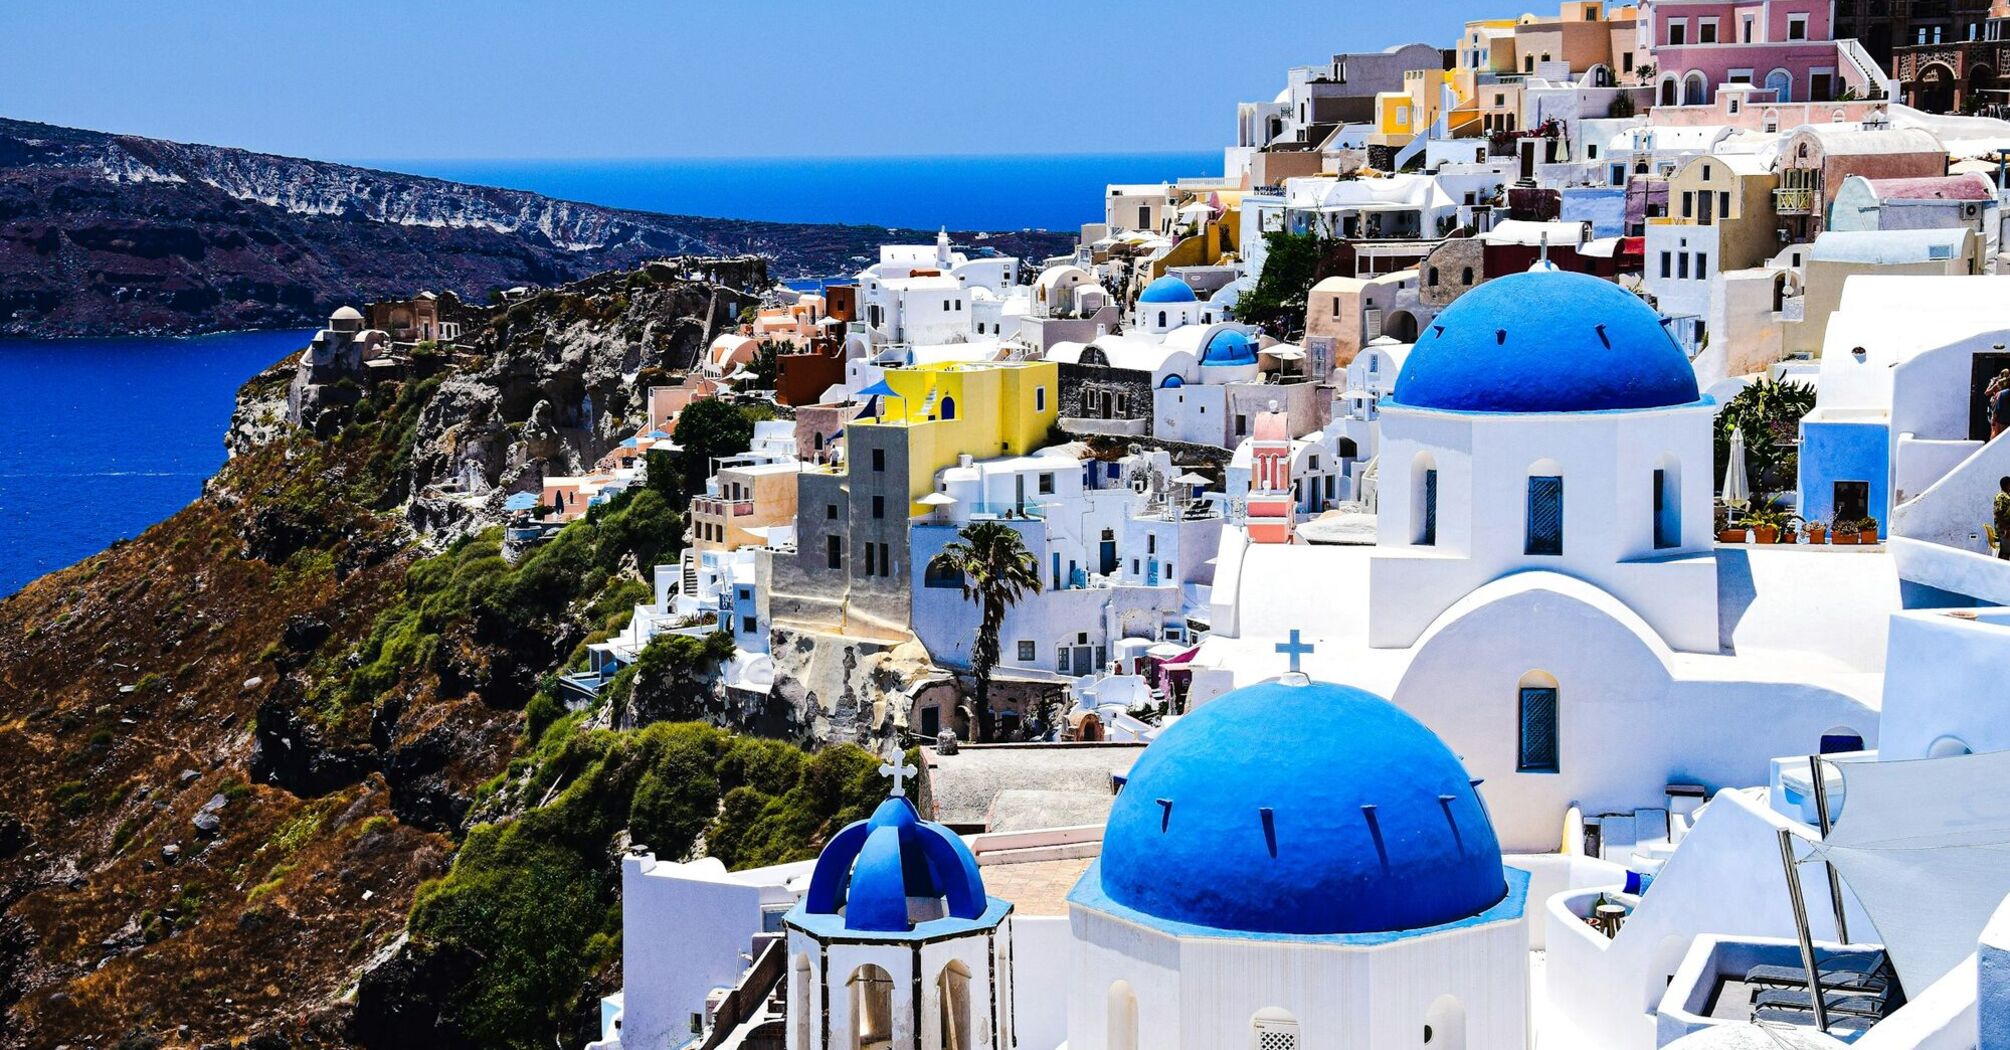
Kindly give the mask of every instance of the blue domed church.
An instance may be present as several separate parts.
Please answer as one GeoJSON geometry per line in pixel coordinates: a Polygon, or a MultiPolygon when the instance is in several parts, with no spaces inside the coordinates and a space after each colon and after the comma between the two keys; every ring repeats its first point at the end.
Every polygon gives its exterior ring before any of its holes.
{"type": "Polygon", "coordinates": [[[1070,1050],[1315,1050],[1323,1047],[1526,1048],[1528,1024],[1527,936],[1522,922],[1528,875],[1506,866],[1486,808],[1460,761],[1431,731],[1386,700],[1358,689],[1312,682],[1296,674],[1225,694],[1172,725],[1136,762],[1108,820],[1102,853],[1069,897],[1074,954],[1068,1029],[1070,1050]]]}
{"type": "Polygon", "coordinates": [[[961,838],[939,824],[922,820],[908,799],[895,794],[880,805],[870,819],[844,827],[822,850],[803,898],[784,918],[789,947],[787,1050],[959,1050],[1012,1047],[1011,904],[987,895],[975,858],[961,838]]]}

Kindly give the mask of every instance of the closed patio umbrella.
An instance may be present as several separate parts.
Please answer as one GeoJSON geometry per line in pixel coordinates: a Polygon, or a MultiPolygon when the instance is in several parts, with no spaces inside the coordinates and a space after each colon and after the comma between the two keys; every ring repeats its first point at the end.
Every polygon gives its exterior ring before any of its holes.
{"type": "Polygon", "coordinates": [[[1728,461],[1721,492],[1721,497],[1727,506],[1742,509],[1750,504],[1752,495],[1746,468],[1746,442],[1741,428],[1735,429],[1730,440],[1728,461]]]}

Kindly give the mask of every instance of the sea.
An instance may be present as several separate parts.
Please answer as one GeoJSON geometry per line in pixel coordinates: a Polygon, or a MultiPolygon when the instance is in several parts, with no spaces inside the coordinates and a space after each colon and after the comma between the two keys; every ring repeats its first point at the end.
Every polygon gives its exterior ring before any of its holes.
{"type": "Polygon", "coordinates": [[[237,390],[247,379],[304,345],[311,331],[267,331],[180,339],[150,338],[95,340],[0,340],[0,389],[7,407],[0,415],[0,596],[11,594],[32,579],[97,553],[118,539],[133,537],[192,501],[226,457],[223,442],[237,390]]]}
{"type": "MultiPolygon", "coordinates": [[[[9,405],[0,415],[0,598],[39,576],[97,553],[117,539],[133,537],[187,504],[225,459],[222,441],[239,385],[305,343],[307,332],[259,332],[178,339],[0,340],[0,393],[9,405]]],[[[841,158],[737,158],[559,161],[535,160],[351,160],[362,166],[535,192],[598,205],[684,215],[952,230],[1070,229],[1101,218],[1101,198],[1107,183],[1160,181],[1222,173],[1220,153],[1159,153],[841,158]]]]}

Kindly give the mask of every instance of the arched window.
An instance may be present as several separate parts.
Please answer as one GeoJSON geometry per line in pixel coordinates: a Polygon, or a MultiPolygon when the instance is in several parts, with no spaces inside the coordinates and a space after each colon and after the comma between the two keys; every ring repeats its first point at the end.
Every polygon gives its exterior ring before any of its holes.
{"type": "Polygon", "coordinates": [[[1107,995],[1107,1015],[1106,1042],[1107,1050],[1138,1050],[1138,1007],[1136,997],[1128,983],[1120,980],[1111,985],[1107,995]]]}
{"type": "Polygon", "coordinates": [[[1470,287],[1473,283],[1474,279],[1474,271],[1472,267],[1466,267],[1462,269],[1461,282],[1462,286],[1470,287]]]}
{"type": "Polygon", "coordinates": [[[969,968],[960,961],[951,961],[942,970],[937,981],[940,1046],[945,1050],[969,1050],[973,1045],[970,996],[971,974],[969,968]]]}
{"type": "Polygon", "coordinates": [[[1251,1018],[1253,1050],[1300,1050],[1300,1027],[1293,1014],[1278,1008],[1272,1007],[1257,1011],[1251,1018]]]}
{"type": "MultiPolygon", "coordinates": [[[[1793,101],[1793,78],[1790,70],[1779,68],[1769,73],[1765,82],[1766,88],[1774,94],[1776,103],[1789,103],[1793,101]]],[[[1778,114],[1769,112],[1769,117],[1776,122],[1778,114]]]]}
{"type": "Polygon", "coordinates": [[[1428,453],[1420,453],[1414,458],[1411,475],[1413,544],[1420,546],[1435,546],[1438,538],[1438,502],[1439,474],[1433,457],[1428,453]]]}
{"type": "Polygon", "coordinates": [[[1665,455],[1653,471],[1653,537],[1655,549],[1660,550],[1680,547],[1682,543],[1680,462],[1673,455],[1665,455]]]}
{"type": "Polygon", "coordinates": [[[952,420],[956,418],[956,404],[953,397],[945,396],[941,399],[940,408],[940,420],[952,420]]]}
{"type": "Polygon", "coordinates": [[[1431,287],[1436,287],[1440,284],[1439,270],[1436,266],[1428,267],[1427,274],[1427,284],[1431,287]]]}
{"type": "Polygon", "coordinates": [[[856,969],[847,981],[851,1010],[851,1050],[868,1050],[891,1040],[893,1033],[893,980],[886,970],[876,965],[866,964],[856,969]]]}
{"type": "Polygon", "coordinates": [[[1559,689],[1557,680],[1546,672],[1530,671],[1521,678],[1518,684],[1518,752],[1517,771],[1525,773],[1557,773],[1560,768],[1559,756],[1558,713],[1559,689]]]}
{"type": "Polygon", "coordinates": [[[1690,71],[1684,79],[1683,105],[1703,105],[1708,103],[1708,89],[1706,77],[1701,71],[1690,71]]]}
{"type": "Polygon", "coordinates": [[[1533,468],[1527,481],[1525,555],[1536,556],[1561,556],[1564,551],[1564,520],[1563,479],[1560,469],[1547,460],[1533,468]]]}
{"type": "Polygon", "coordinates": [[[1167,327],[1168,319],[1167,311],[1160,310],[1157,316],[1157,327],[1163,329],[1167,327]]]}
{"type": "Polygon", "coordinates": [[[793,959],[790,989],[791,1003],[790,1013],[795,1029],[795,1045],[806,1048],[813,1046],[811,1021],[812,1003],[810,992],[813,979],[810,960],[806,954],[798,954],[793,959]]]}
{"type": "Polygon", "coordinates": [[[1464,1008],[1458,1000],[1449,995],[1443,995],[1434,1001],[1426,1013],[1423,1044],[1429,1050],[1466,1050],[1466,1024],[1464,1008]]]}

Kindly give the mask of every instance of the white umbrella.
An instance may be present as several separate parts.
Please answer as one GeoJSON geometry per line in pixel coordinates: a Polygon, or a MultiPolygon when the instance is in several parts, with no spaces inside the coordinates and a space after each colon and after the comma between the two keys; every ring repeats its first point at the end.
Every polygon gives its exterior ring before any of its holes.
{"type": "Polygon", "coordinates": [[[1191,471],[1174,479],[1174,483],[1191,486],[1201,486],[1211,484],[1211,479],[1191,471]]]}
{"type": "Polygon", "coordinates": [[[1746,468],[1746,442],[1741,428],[1736,428],[1730,440],[1728,463],[1722,487],[1721,496],[1725,505],[1742,509],[1751,502],[1751,491],[1746,468]]]}
{"type": "Polygon", "coordinates": [[[944,508],[959,502],[956,498],[941,492],[931,492],[918,499],[918,503],[936,509],[939,513],[944,508]]]}

